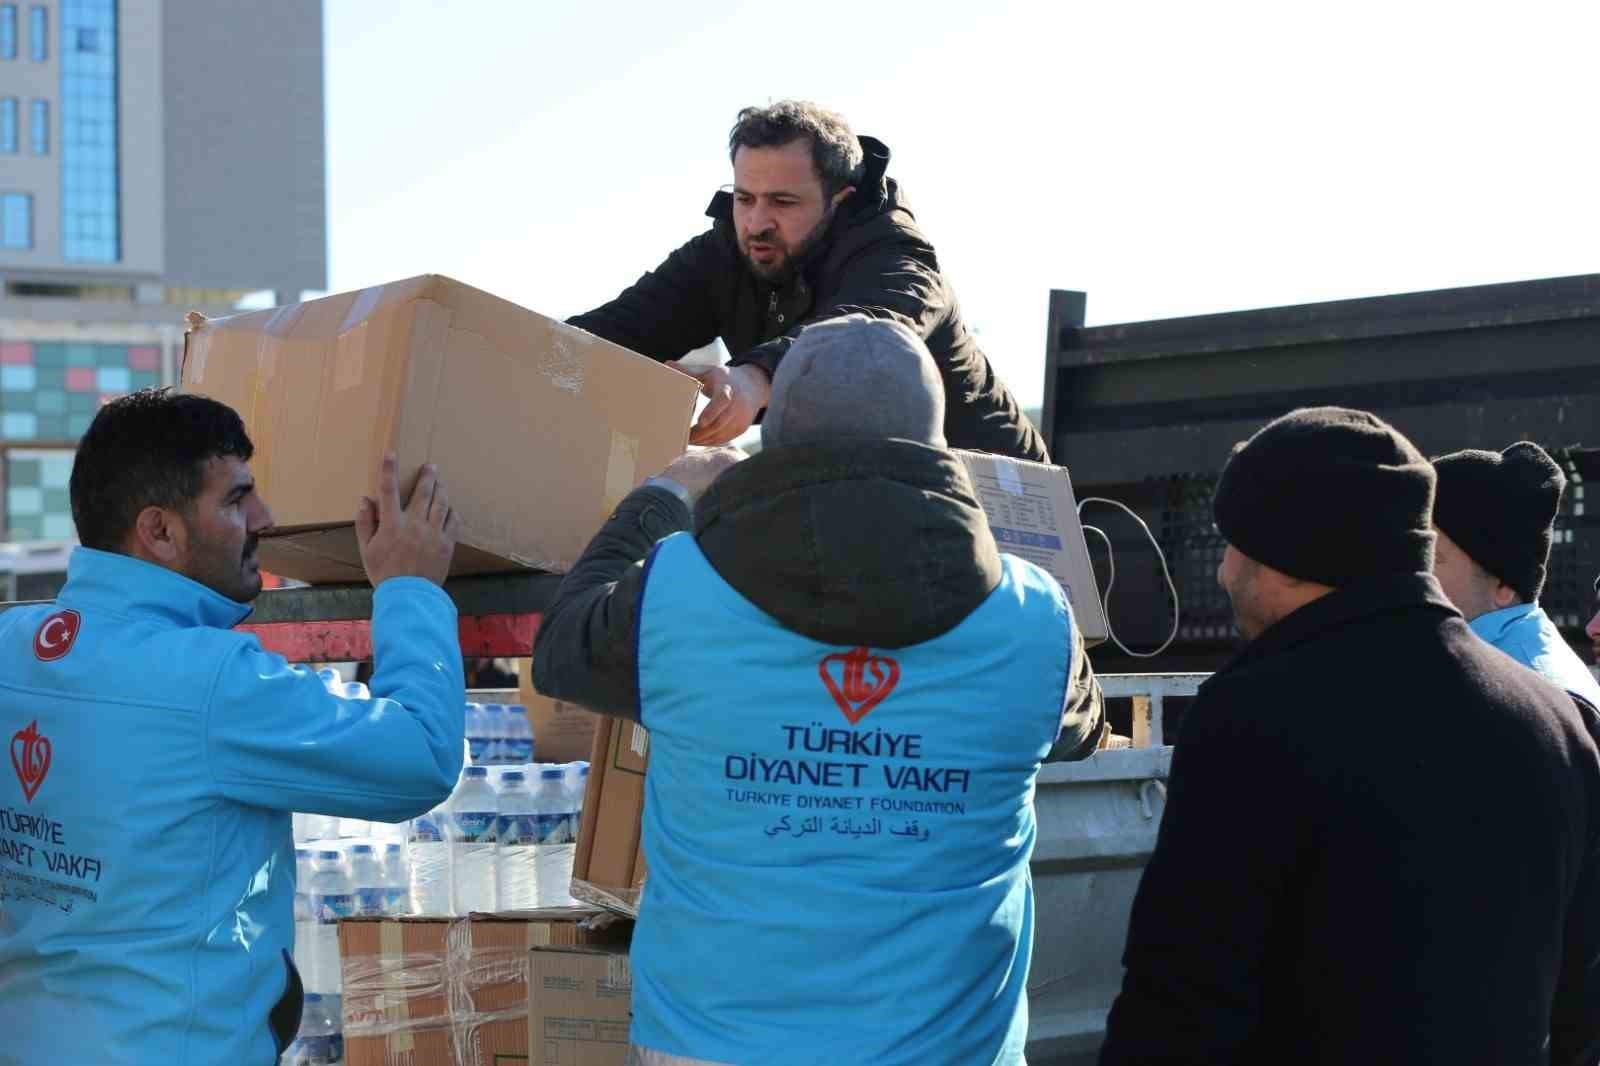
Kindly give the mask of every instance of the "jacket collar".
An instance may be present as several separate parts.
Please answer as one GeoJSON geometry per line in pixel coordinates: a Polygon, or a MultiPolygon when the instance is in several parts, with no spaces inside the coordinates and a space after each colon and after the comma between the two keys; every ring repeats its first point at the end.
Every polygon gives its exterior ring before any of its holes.
{"type": "Polygon", "coordinates": [[[1490,643],[1494,643],[1512,629],[1530,620],[1537,624],[1542,611],[1537,603],[1524,603],[1486,613],[1471,620],[1469,625],[1478,636],[1490,643]]]}
{"type": "Polygon", "coordinates": [[[960,623],[1003,579],[1002,561],[963,463],[948,450],[904,440],[878,439],[834,441],[767,448],[722,474],[699,500],[695,513],[695,536],[704,554],[725,581],[785,627],[822,643],[900,647],[927,641],[960,623]]]}
{"type": "Polygon", "coordinates": [[[207,627],[229,629],[244,621],[253,607],[233,600],[178,573],[129,556],[81,547],[74,548],[68,564],[68,579],[56,601],[63,607],[107,612],[127,618],[136,618],[181,628],[207,627]]]}
{"type": "Polygon", "coordinates": [[[763,503],[780,494],[835,482],[880,478],[923,491],[951,496],[963,505],[974,509],[980,506],[960,460],[946,449],[907,440],[880,438],[797,444],[766,448],[733,467],[715,480],[696,505],[694,520],[697,534],[716,521],[735,516],[750,505],[763,503]]]}
{"type": "Polygon", "coordinates": [[[1393,611],[1424,608],[1441,615],[1460,615],[1431,573],[1416,573],[1377,578],[1342,587],[1286,616],[1244,647],[1219,673],[1227,672],[1283,653],[1344,626],[1393,611]]]}

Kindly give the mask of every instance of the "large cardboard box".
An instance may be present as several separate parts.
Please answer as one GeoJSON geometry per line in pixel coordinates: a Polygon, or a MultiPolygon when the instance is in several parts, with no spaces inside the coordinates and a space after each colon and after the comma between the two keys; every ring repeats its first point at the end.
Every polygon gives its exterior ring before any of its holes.
{"type": "Polygon", "coordinates": [[[574,704],[540,695],[533,687],[531,660],[522,660],[520,667],[521,674],[518,701],[526,708],[535,743],[535,757],[542,762],[566,763],[591,758],[594,739],[600,716],[574,704]]]}
{"type": "Polygon", "coordinates": [[[630,1032],[632,978],[628,955],[624,952],[552,947],[532,950],[530,958],[530,992],[527,1024],[530,1061],[541,1066],[625,1066],[630,1032]]]}
{"type": "Polygon", "coordinates": [[[960,450],[955,453],[965,464],[1000,550],[1025,558],[1051,573],[1059,581],[1072,607],[1074,619],[1088,647],[1106,641],[1109,632],[1067,468],[960,450]]]}
{"type": "Polygon", "coordinates": [[[649,750],[649,734],[639,723],[603,716],[597,726],[592,750],[590,773],[575,855],[571,895],[581,901],[635,917],[646,870],[640,827],[649,750]]]}
{"type": "Polygon", "coordinates": [[[346,1065],[351,1066],[493,1066],[528,1061],[529,951],[545,947],[585,947],[624,950],[631,935],[631,924],[593,910],[567,909],[452,918],[349,919],[339,924],[346,1065]]]}
{"type": "Polygon", "coordinates": [[[260,541],[261,565],[275,574],[318,583],[364,581],[352,523],[360,496],[374,493],[378,464],[385,450],[397,452],[403,491],[409,491],[423,462],[434,462],[465,525],[452,568],[453,575],[524,569],[562,570],[571,565],[622,495],[685,451],[698,390],[697,381],[638,354],[446,277],[428,275],[275,309],[212,320],[191,316],[180,387],[224,401],[240,413],[257,448],[252,467],[261,493],[276,514],[276,534],[260,541]]]}

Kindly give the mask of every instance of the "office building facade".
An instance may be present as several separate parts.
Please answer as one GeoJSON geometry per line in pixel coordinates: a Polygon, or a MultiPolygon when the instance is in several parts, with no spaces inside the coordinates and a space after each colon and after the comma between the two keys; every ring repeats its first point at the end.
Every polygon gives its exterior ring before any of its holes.
{"type": "Polygon", "coordinates": [[[74,442],[105,399],[176,378],[185,311],[228,314],[250,293],[260,302],[288,303],[327,285],[322,21],[321,0],[0,0],[0,454],[0,541],[71,537],[65,487],[74,442]]]}

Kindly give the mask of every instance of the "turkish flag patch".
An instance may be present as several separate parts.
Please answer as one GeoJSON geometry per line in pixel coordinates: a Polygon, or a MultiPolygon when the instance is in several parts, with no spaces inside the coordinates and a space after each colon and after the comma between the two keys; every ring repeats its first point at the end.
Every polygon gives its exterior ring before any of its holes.
{"type": "Polygon", "coordinates": [[[41,625],[34,640],[34,654],[40,662],[52,662],[62,659],[70,652],[80,628],[81,618],[78,612],[68,609],[52,614],[41,625]]]}

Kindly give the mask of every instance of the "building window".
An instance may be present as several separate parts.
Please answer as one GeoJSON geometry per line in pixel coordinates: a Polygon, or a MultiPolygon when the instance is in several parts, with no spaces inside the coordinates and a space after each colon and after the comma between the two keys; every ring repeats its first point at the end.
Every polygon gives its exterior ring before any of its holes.
{"type": "Polygon", "coordinates": [[[34,5],[30,11],[30,25],[29,36],[30,58],[36,62],[42,62],[48,59],[48,9],[40,5],[34,5]]]}
{"type": "Polygon", "coordinates": [[[115,0],[62,0],[59,11],[61,82],[59,149],[62,172],[62,250],[64,259],[94,262],[120,261],[120,205],[117,24],[115,0]]]}
{"type": "Polygon", "coordinates": [[[50,146],[50,123],[49,101],[44,99],[35,99],[31,101],[30,116],[30,141],[32,154],[39,156],[49,155],[50,146]]]}
{"type": "Polygon", "coordinates": [[[13,97],[0,98],[0,154],[15,154],[18,150],[18,100],[13,97]]]}
{"type": "Polygon", "coordinates": [[[23,193],[0,193],[0,249],[13,250],[27,250],[33,248],[32,213],[32,195],[23,193]]]}
{"type": "Polygon", "coordinates": [[[17,37],[18,31],[17,8],[14,3],[0,4],[0,60],[14,60],[17,55],[17,37]]]}

